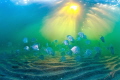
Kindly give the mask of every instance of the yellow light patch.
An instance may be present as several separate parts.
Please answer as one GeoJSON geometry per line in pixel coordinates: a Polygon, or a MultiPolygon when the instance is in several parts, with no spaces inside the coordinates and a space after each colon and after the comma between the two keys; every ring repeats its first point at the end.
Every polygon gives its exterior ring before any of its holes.
{"type": "Polygon", "coordinates": [[[77,23],[78,17],[79,19],[82,11],[81,10],[80,4],[75,3],[71,2],[67,2],[69,3],[64,4],[61,8],[57,9],[52,13],[54,14],[50,14],[50,15],[46,17],[45,21],[44,25],[45,24],[41,30],[41,31],[44,37],[45,35],[46,39],[50,40],[54,41],[52,40],[59,39],[57,40],[61,41],[65,39],[67,35],[73,35],[71,36],[75,37],[77,32],[76,33],[77,29],[77,23]]]}
{"type": "Polygon", "coordinates": [[[110,5],[100,6],[102,5],[98,4],[96,5],[89,10],[89,13],[87,13],[87,16],[83,24],[84,27],[82,29],[84,30],[82,30],[87,36],[88,38],[92,40],[92,39],[94,40],[96,40],[94,39],[99,40],[102,34],[103,35],[105,36],[109,34],[110,33],[112,33],[116,24],[116,21],[120,20],[119,19],[118,14],[120,11],[117,7],[116,10],[117,11],[112,11],[110,7],[110,5]]]}
{"type": "Polygon", "coordinates": [[[74,10],[77,10],[77,6],[71,6],[70,8],[74,10]]]}

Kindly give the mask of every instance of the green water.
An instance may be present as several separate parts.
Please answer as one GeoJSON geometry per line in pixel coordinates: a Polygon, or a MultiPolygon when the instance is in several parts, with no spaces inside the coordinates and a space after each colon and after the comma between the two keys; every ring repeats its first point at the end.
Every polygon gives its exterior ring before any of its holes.
{"type": "Polygon", "coordinates": [[[0,80],[99,80],[120,80],[120,51],[120,7],[119,0],[107,2],[106,0],[1,0],[0,3],[0,80]],[[82,31],[88,38],[84,38],[77,34],[82,31]],[[64,40],[68,40],[69,45],[64,45],[64,40]],[[73,42],[66,36],[71,35],[73,42]],[[105,41],[100,40],[101,36],[103,36],[105,41]],[[79,41],[76,41],[77,37],[81,37],[79,41]],[[90,44],[85,42],[89,39],[90,44]],[[95,50],[95,46],[96,47],[101,50],[95,50]],[[27,37],[28,41],[23,40],[27,37]],[[32,41],[33,38],[36,41],[32,41]],[[114,53],[112,53],[112,49],[113,50],[114,53]],[[112,44],[112,48],[111,47],[112,44]]]}
{"type": "MultiPolygon", "coordinates": [[[[66,21],[65,21],[59,25],[57,25],[61,23],[59,22],[55,23],[55,22],[58,17],[65,17],[65,15],[63,13],[59,14],[57,13],[57,11],[59,12],[62,8],[67,2],[65,4],[64,2],[58,5],[59,6],[55,5],[53,6],[45,4],[36,4],[24,5],[16,5],[13,3],[9,1],[7,3],[3,2],[0,6],[0,18],[1,16],[0,23],[0,48],[1,48],[0,52],[4,52],[6,51],[8,52],[12,50],[16,50],[18,49],[22,51],[24,51],[24,47],[23,38],[26,37],[29,39],[29,43],[32,38],[36,38],[37,40],[36,44],[37,43],[40,43],[41,46],[39,47],[41,48],[46,45],[47,41],[49,43],[51,43],[53,41],[51,38],[57,39],[58,40],[58,44],[62,45],[63,44],[63,40],[65,40],[67,35],[71,35],[74,33],[68,32],[71,34],[64,34],[66,32],[70,29],[68,23],[72,24],[73,23],[68,20],[70,16],[71,18],[71,20],[74,19],[71,15],[74,16],[74,14],[72,14],[66,18],[66,21]],[[45,26],[46,28],[46,23],[49,27],[49,24],[53,33],[48,37],[43,34],[48,34],[49,30],[43,33],[42,34],[41,28],[42,30],[45,26]],[[63,31],[59,32],[59,28],[61,25],[63,25],[66,27],[63,31]],[[12,46],[8,46],[9,41],[10,42],[12,43],[12,46]],[[54,29],[55,28],[51,26],[56,26],[54,25],[59,26],[59,27],[54,29]],[[61,36],[62,33],[64,37],[58,37],[61,36]],[[55,16],[57,14],[58,14],[59,15],[55,16]],[[56,19],[52,19],[53,18],[54,18],[56,19]],[[49,21],[52,20],[54,21],[49,21]]],[[[102,50],[102,55],[111,55],[111,54],[106,48],[110,45],[112,44],[114,47],[115,51],[115,55],[119,55],[120,49],[119,51],[120,43],[120,39],[119,35],[120,29],[120,21],[119,17],[120,15],[120,11],[119,7],[115,7],[114,6],[115,10],[110,9],[112,8],[106,8],[111,6],[109,5],[106,6],[108,7],[104,7],[104,4],[103,6],[99,8],[100,5],[98,3],[97,5],[95,4],[92,6],[88,7],[84,7],[83,4],[79,4],[82,6],[81,9],[83,11],[81,15],[80,15],[76,18],[77,20],[78,21],[74,22],[76,26],[73,26],[78,30],[71,30],[76,32],[75,36],[76,36],[78,32],[82,32],[86,34],[89,40],[91,40],[91,44],[89,45],[85,45],[85,40],[81,41],[80,44],[79,46],[78,43],[76,43],[72,44],[75,46],[78,45],[78,46],[84,49],[89,48],[93,50],[94,47],[96,46],[100,46],[102,50]],[[101,34],[105,39],[105,43],[101,42],[100,38],[101,34]],[[88,19],[91,22],[87,22],[88,19]]],[[[83,52],[80,54],[84,54],[84,50],[83,52]]],[[[29,45],[31,46],[32,44],[30,43],[29,45]]],[[[50,44],[51,46],[52,48],[52,45],[50,44]]],[[[53,47],[54,49],[56,48],[54,47],[53,47]]]]}

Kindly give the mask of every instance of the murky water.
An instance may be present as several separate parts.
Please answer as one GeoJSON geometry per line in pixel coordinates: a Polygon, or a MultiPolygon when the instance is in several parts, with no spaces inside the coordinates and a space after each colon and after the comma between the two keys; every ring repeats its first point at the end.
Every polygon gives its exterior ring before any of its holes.
{"type": "Polygon", "coordinates": [[[0,3],[0,80],[58,80],[120,80],[120,69],[119,65],[120,39],[119,35],[120,29],[120,0],[92,0],[94,1],[86,0],[1,0],[0,3]]]}

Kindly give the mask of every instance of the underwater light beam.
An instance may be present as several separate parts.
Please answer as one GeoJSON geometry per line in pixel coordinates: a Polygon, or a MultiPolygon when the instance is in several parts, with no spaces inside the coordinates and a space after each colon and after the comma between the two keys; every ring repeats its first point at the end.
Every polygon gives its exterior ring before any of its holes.
{"type": "Polygon", "coordinates": [[[77,6],[71,6],[70,8],[74,10],[77,10],[77,6]]]}
{"type": "Polygon", "coordinates": [[[96,4],[95,6],[90,8],[89,12],[87,14],[86,20],[84,22],[82,30],[87,36],[88,37],[90,38],[88,39],[97,39],[95,40],[99,39],[100,35],[105,35],[105,36],[113,32],[114,29],[116,24],[116,21],[119,21],[119,17],[118,16],[120,15],[119,11],[120,13],[120,9],[117,7],[113,7],[115,8],[114,10],[110,9],[114,6],[101,4],[103,5],[97,4],[96,4]]]}
{"type": "Polygon", "coordinates": [[[77,23],[78,17],[79,19],[82,13],[82,10],[80,4],[79,4],[75,2],[68,2],[66,3],[61,7],[55,10],[55,11],[45,18],[44,22],[45,22],[43,27],[40,32],[49,40],[53,40],[57,39],[60,40],[60,41],[65,39],[66,37],[66,35],[70,35],[74,37],[75,37],[75,36],[77,32],[76,33],[77,23]]]}

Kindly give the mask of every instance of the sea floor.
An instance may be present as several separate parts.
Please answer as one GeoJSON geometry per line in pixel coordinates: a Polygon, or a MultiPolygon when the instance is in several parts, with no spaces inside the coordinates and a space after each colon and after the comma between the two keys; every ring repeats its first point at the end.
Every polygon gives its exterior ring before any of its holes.
{"type": "Polygon", "coordinates": [[[91,58],[87,59],[84,59],[78,62],[71,58],[67,58],[67,60],[63,62],[61,62],[60,63],[59,58],[53,58],[49,60],[48,59],[44,60],[40,60],[28,59],[27,61],[23,60],[19,60],[8,58],[10,59],[1,59],[0,62],[0,80],[120,80],[120,57],[116,56],[113,57],[109,56],[105,56],[107,57],[101,58],[97,60],[91,58]]]}

